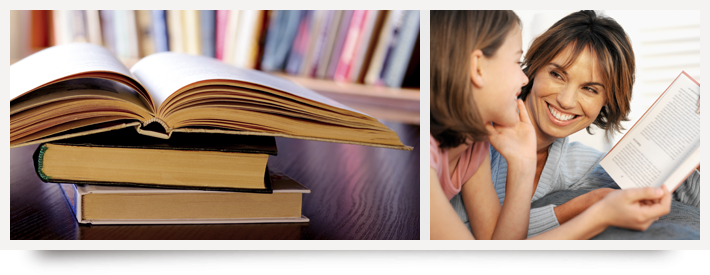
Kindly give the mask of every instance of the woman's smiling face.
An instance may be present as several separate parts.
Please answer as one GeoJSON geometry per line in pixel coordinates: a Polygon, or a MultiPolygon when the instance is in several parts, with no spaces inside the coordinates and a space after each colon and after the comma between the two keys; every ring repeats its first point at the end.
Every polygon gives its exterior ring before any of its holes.
{"type": "Polygon", "coordinates": [[[526,100],[526,104],[537,133],[539,139],[549,139],[565,137],[587,127],[593,123],[606,103],[606,91],[596,57],[587,47],[568,67],[562,68],[572,57],[573,45],[569,45],[547,64],[538,71],[534,78],[534,82],[531,91],[526,100]]]}

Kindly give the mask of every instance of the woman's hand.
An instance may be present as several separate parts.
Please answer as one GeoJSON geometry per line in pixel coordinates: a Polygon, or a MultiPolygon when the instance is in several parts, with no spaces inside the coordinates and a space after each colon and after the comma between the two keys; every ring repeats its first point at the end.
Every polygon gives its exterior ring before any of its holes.
{"type": "Polygon", "coordinates": [[[660,217],[669,213],[671,204],[671,194],[665,188],[643,188],[614,191],[608,194],[600,201],[592,207],[598,207],[601,218],[605,220],[606,225],[626,228],[635,230],[644,231],[656,220],[660,217]]]}
{"type": "Polygon", "coordinates": [[[488,137],[491,144],[507,161],[509,165],[517,162],[524,166],[528,166],[535,167],[536,161],[536,139],[535,130],[530,121],[525,105],[522,100],[517,99],[519,120],[515,125],[509,126],[496,125],[486,124],[485,126],[488,133],[488,137]]]}

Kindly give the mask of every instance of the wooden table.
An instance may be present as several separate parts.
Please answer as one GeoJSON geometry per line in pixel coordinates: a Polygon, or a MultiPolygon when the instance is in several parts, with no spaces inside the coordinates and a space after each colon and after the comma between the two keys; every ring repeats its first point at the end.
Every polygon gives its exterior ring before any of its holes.
{"type": "Polygon", "coordinates": [[[310,219],[310,223],[283,224],[166,225],[79,225],[73,216],[57,184],[41,182],[33,169],[31,156],[37,146],[28,146],[11,149],[11,219],[10,223],[11,239],[127,239],[134,240],[157,239],[207,239],[211,240],[230,239],[419,239],[420,215],[420,164],[419,127],[405,124],[385,123],[398,133],[403,143],[414,147],[413,152],[353,145],[291,139],[277,138],[278,156],[269,158],[269,165],[277,168],[309,188],[313,192],[304,195],[303,214],[310,219]]]}

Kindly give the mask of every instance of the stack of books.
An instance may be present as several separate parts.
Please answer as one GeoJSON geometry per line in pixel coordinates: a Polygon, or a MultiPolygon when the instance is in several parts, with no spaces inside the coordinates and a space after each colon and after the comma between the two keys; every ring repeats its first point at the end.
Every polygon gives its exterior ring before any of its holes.
{"type": "Polygon", "coordinates": [[[274,136],[364,145],[406,150],[413,149],[402,144],[396,133],[372,117],[347,107],[282,78],[254,70],[238,68],[207,57],[168,52],[151,55],[141,60],[129,70],[105,48],[89,43],[74,43],[47,48],[10,66],[11,120],[10,147],[39,144],[34,157],[37,174],[43,181],[61,183],[79,222],[97,224],[289,222],[309,221],[301,213],[302,195],[311,191],[283,174],[267,167],[268,156],[278,154],[274,136]]]}
{"type": "Polygon", "coordinates": [[[35,170],[42,181],[60,184],[79,223],[96,224],[217,223],[309,222],[307,218],[301,214],[302,194],[311,192],[307,188],[280,172],[267,168],[268,156],[277,154],[275,139],[271,137],[249,136],[236,136],[223,134],[177,133],[167,140],[137,134],[132,128],[113,131],[39,144],[34,156],[35,170]]]}

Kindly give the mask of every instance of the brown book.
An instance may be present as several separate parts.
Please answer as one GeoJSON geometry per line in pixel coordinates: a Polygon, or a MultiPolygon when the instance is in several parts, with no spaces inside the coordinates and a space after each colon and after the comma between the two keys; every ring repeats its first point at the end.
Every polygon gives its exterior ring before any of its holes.
{"type": "Polygon", "coordinates": [[[73,43],[45,49],[13,64],[10,69],[11,119],[10,147],[15,147],[129,127],[135,128],[139,133],[167,139],[175,132],[223,133],[241,135],[275,136],[364,145],[409,150],[413,148],[402,144],[396,133],[372,117],[348,107],[285,79],[255,70],[238,68],[208,57],[169,52],[156,53],[140,60],[129,70],[103,47],[86,43],[73,43]]]}
{"type": "Polygon", "coordinates": [[[137,134],[133,129],[123,129],[41,144],[37,149],[34,156],[35,167],[38,175],[44,182],[154,187],[191,189],[236,191],[270,193],[272,189],[268,178],[264,177],[268,156],[277,154],[275,139],[270,137],[198,133],[176,133],[169,141],[137,134]]]}
{"type": "Polygon", "coordinates": [[[306,222],[310,220],[302,215],[302,196],[311,191],[281,172],[269,172],[274,189],[272,194],[213,191],[160,189],[129,187],[91,185],[59,184],[78,222],[89,224],[197,224],[220,223],[281,223],[306,222]]]}

